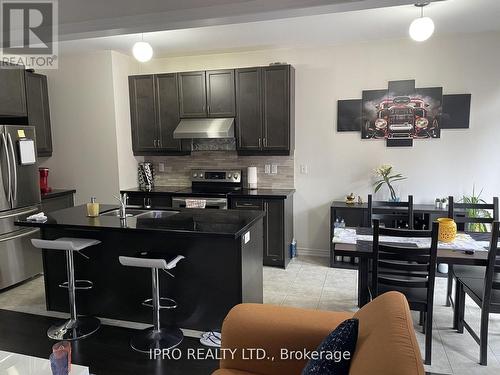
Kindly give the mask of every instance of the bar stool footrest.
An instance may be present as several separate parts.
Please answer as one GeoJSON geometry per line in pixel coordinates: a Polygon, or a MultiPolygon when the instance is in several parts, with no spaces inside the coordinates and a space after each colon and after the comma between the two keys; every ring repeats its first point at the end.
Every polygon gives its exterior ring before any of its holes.
{"type": "MultiPolygon", "coordinates": [[[[164,297],[160,297],[160,304],[159,308],[160,310],[165,309],[173,309],[177,308],[177,303],[174,299],[164,297]],[[162,302],[167,302],[163,305],[162,302]]],[[[152,298],[151,298],[144,300],[142,303],[143,306],[153,308],[152,298]]]]}
{"type": "MultiPolygon", "coordinates": [[[[94,285],[92,281],[88,280],[75,280],[75,290],[88,290],[92,289],[94,285]]],[[[58,285],[60,286],[58,287],[67,289],[69,284],[67,281],[60,284],[58,285]]]]}

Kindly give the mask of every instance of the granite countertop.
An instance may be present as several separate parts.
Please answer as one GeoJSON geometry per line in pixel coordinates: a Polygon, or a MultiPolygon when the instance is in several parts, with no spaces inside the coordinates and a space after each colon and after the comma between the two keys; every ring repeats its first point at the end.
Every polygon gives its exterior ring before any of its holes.
{"type": "Polygon", "coordinates": [[[229,197],[252,197],[284,199],[294,194],[295,189],[259,189],[253,190],[247,189],[243,189],[239,191],[230,192],[229,197]]]}
{"type": "MultiPolygon", "coordinates": [[[[229,193],[229,197],[255,197],[253,196],[264,198],[279,198],[284,199],[292,195],[295,191],[295,189],[259,189],[255,190],[245,189],[240,190],[229,193]]],[[[190,186],[156,186],[150,191],[145,190],[138,187],[127,189],[122,189],[121,192],[134,193],[164,194],[173,194],[182,190],[190,188],[190,186]]],[[[189,193],[188,195],[193,195],[193,193],[189,193]]]]}
{"type": "Polygon", "coordinates": [[[146,190],[139,187],[130,188],[126,189],[120,189],[121,193],[140,193],[161,194],[167,194],[174,193],[179,191],[191,187],[189,186],[156,186],[151,190],[146,190]]]}
{"type": "Polygon", "coordinates": [[[51,191],[45,194],[41,194],[41,199],[48,199],[66,195],[76,193],[76,190],[74,189],[52,189],[51,191]]]}
{"type": "MultiPolygon", "coordinates": [[[[260,219],[264,217],[264,213],[260,211],[226,210],[182,209],[172,209],[160,211],[175,211],[179,213],[166,217],[128,217],[124,223],[116,216],[101,216],[94,218],[87,217],[86,205],[81,205],[48,213],[46,222],[40,223],[23,220],[14,222],[18,226],[29,227],[71,229],[102,230],[148,232],[161,232],[193,236],[219,236],[237,238],[244,233],[260,219]]],[[[119,207],[118,206],[100,204],[101,214],[119,207]]]]}

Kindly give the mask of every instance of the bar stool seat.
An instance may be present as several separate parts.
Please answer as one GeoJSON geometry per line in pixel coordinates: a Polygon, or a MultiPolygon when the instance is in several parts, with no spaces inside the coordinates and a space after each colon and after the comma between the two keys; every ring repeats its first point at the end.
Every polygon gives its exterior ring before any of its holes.
{"type": "Polygon", "coordinates": [[[68,289],[70,312],[70,318],[63,323],[51,326],[47,332],[48,337],[55,340],[67,340],[71,341],[87,337],[98,330],[100,326],[100,320],[94,317],[86,316],[78,316],[76,305],[76,296],[75,291],[78,289],[88,290],[93,288],[93,283],[88,280],[75,280],[74,260],[73,255],[76,252],[85,257],[87,257],[79,252],[86,248],[99,244],[101,242],[95,239],[63,237],[55,240],[32,239],[31,241],[34,247],[42,249],[53,250],[61,250],[66,252],[66,268],[68,281],[61,283],[59,287],[68,289]]]}
{"type": "Polygon", "coordinates": [[[174,269],[178,263],[186,257],[179,255],[168,261],[162,258],[150,258],[148,253],[141,253],[139,257],[119,256],[119,261],[122,265],[131,267],[148,268],[152,270],[152,298],[147,299],[141,304],[153,308],[153,326],[132,337],[130,344],[133,349],[139,352],[146,353],[150,353],[156,349],[171,349],[179,345],[183,340],[183,332],[177,327],[173,326],[166,328],[160,326],[160,311],[163,309],[175,309],[177,305],[176,301],[170,298],[162,297],[159,296],[159,270],[162,270],[172,277],[176,277],[168,271],[174,269]]]}

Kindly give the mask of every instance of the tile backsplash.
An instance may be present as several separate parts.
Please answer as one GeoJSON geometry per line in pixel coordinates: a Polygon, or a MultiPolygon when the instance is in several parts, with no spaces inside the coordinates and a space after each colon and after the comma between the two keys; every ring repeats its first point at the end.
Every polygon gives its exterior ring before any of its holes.
{"type": "Polygon", "coordinates": [[[206,169],[213,168],[228,169],[235,168],[243,170],[243,183],[246,188],[247,184],[246,168],[250,166],[257,166],[258,176],[258,188],[294,188],[294,156],[240,156],[234,151],[197,151],[192,153],[191,156],[175,156],[147,157],[146,160],[154,163],[156,171],[155,185],[163,186],[190,186],[191,182],[190,178],[192,169],[206,169]],[[264,166],[267,164],[274,164],[278,165],[277,174],[265,174],[264,166]],[[165,168],[165,172],[159,172],[158,163],[164,163],[165,168]]]}

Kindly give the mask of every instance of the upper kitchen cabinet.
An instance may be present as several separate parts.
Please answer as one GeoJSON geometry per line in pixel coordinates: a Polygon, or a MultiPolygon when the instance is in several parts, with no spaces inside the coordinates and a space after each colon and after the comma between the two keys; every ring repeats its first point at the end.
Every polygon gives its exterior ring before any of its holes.
{"type": "Polygon", "coordinates": [[[184,154],[187,152],[182,150],[181,142],[173,139],[173,131],[179,122],[178,80],[177,74],[162,74],[154,75],[145,75],[129,76],[130,109],[131,113],[132,143],[134,155],[173,155],[184,154]]]}
{"type": "Polygon", "coordinates": [[[186,118],[223,117],[235,117],[235,99],[234,76],[234,69],[225,70],[190,72],[179,73],[179,96],[180,118],[186,118]]]}
{"type": "Polygon", "coordinates": [[[129,83],[130,104],[131,118],[132,142],[134,155],[138,155],[156,152],[158,143],[159,135],[157,122],[156,105],[156,99],[155,80],[154,75],[143,75],[139,76],[129,76],[129,83]]]}
{"type": "Polygon", "coordinates": [[[261,90],[261,68],[236,69],[236,100],[237,104],[236,119],[236,129],[238,150],[245,151],[250,151],[257,152],[261,150],[262,144],[262,124],[263,118],[262,113],[261,90]]]}
{"type": "Polygon", "coordinates": [[[287,64],[280,66],[270,66],[262,69],[262,100],[263,122],[263,136],[262,149],[265,151],[290,152],[292,140],[291,134],[294,129],[293,123],[294,113],[290,113],[293,102],[294,90],[290,90],[291,82],[293,85],[294,79],[293,68],[287,64]]]}
{"type": "Polygon", "coordinates": [[[294,68],[289,65],[277,65],[268,67],[236,69],[237,139],[237,148],[239,153],[248,155],[255,154],[280,155],[293,155],[294,144],[294,68]]]}
{"type": "Polygon", "coordinates": [[[155,75],[156,90],[157,98],[157,105],[159,136],[159,145],[162,153],[171,152],[177,153],[182,149],[181,141],[173,138],[173,133],[180,121],[178,94],[178,76],[174,73],[169,74],[163,74],[155,75]]]}
{"type": "Polygon", "coordinates": [[[206,88],[205,73],[203,70],[198,72],[184,72],[178,74],[179,80],[179,98],[180,118],[190,118],[205,117],[207,116],[206,97],[206,88]]]}
{"type": "Polygon", "coordinates": [[[0,64],[4,65],[0,67],[0,116],[9,117],[26,117],[27,115],[26,97],[25,86],[25,73],[24,66],[14,66],[4,67],[5,63],[0,63],[0,64]]]}
{"type": "Polygon", "coordinates": [[[36,131],[37,149],[37,153],[39,157],[46,157],[52,155],[52,145],[51,126],[49,104],[48,92],[47,77],[43,75],[25,71],[26,96],[28,120],[28,124],[35,127],[36,131]]]}
{"type": "Polygon", "coordinates": [[[207,110],[208,117],[235,117],[235,93],[234,70],[229,70],[206,71],[207,110]]]}

